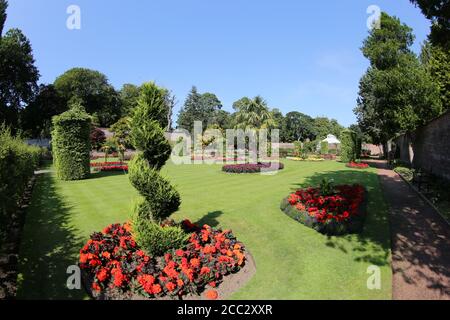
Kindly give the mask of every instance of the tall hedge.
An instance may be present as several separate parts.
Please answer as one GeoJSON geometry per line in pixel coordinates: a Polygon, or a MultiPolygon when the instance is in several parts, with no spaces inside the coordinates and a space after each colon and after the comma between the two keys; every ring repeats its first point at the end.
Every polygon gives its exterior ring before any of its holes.
{"type": "Polygon", "coordinates": [[[34,173],[35,168],[38,166],[40,156],[42,152],[40,148],[27,145],[20,139],[12,136],[9,130],[2,125],[0,128],[0,240],[3,233],[8,226],[9,217],[18,209],[19,201],[27,185],[34,173]]]}
{"type": "Polygon", "coordinates": [[[347,130],[342,131],[341,136],[341,162],[349,162],[354,161],[360,157],[358,153],[361,149],[361,140],[357,136],[356,132],[347,129],[347,130]]]}
{"type": "Polygon", "coordinates": [[[57,177],[63,180],[79,180],[87,178],[90,173],[90,159],[91,143],[90,139],[91,123],[91,117],[85,112],[83,107],[79,104],[75,104],[66,112],[53,118],[52,144],[54,161],[57,177]]]}
{"type": "Polygon", "coordinates": [[[182,229],[175,227],[161,227],[160,223],[178,209],[180,204],[180,195],[165,178],[160,175],[160,170],[169,158],[171,153],[171,147],[164,134],[165,120],[161,115],[166,108],[166,90],[160,88],[153,83],[147,83],[142,86],[142,92],[135,110],[130,122],[130,137],[133,145],[139,152],[129,164],[129,180],[142,196],[143,200],[136,206],[133,222],[133,229],[137,243],[145,250],[153,254],[158,254],[173,246],[177,247],[184,239],[182,229]]]}

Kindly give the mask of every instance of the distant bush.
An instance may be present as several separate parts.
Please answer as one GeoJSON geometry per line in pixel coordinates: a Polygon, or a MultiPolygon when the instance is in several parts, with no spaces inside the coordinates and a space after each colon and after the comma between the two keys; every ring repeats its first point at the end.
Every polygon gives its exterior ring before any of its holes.
{"type": "Polygon", "coordinates": [[[52,133],[53,145],[53,154],[57,177],[63,180],[79,180],[87,178],[90,173],[90,160],[91,142],[90,138],[91,126],[91,117],[86,113],[81,105],[75,103],[70,110],[60,115],[53,118],[53,124],[54,128],[52,133]]]}
{"type": "Polygon", "coordinates": [[[327,141],[322,141],[320,145],[320,151],[322,155],[328,154],[329,150],[329,146],[327,141]]]}
{"type": "Polygon", "coordinates": [[[353,162],[360,158],[361,148],[361,140],[357,138],[357,134],[351,130],[344,130],[341,134],[341,161],[346,163],[353,162]]]}
{"type": "Polygon", "coordinates": [[[7,223],[11,214],[17,210],[19,202],[27,185],[34,173],[35,168],[38,166],[43,149],[38,147],[30,146],[25,143],[20,139],[12,136],[9,130],[4,126],[0,126],[0,232],[4,231],[7,227],[7,223]]]}
{"type": "Polygon", "coordinates": [[[92,127],[90,135],[91,144],[91,148],[98,151],[106,141],[106,136],[104,132],[100,129],[95,127],[92,127]]]}

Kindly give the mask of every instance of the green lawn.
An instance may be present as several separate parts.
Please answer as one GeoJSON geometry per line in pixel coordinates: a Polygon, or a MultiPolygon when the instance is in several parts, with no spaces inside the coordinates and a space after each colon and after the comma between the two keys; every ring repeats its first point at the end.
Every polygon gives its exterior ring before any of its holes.
{"type": "MultiPolygon", "coordinates": [[[[244,242],[256,260],[257,272],[250,282],[232,297],[236,299],[391,299],[390,239],[386,205],[381,192],[375,169],[360,171],[346,168],[344,164],[333,162],[303,162],[285,161],[286,169],[273,176],[251,175],[229,175],[221,172],[221,167],[216,165],[192,165],[176,166],[170,163],[163,169],[163,173],[175,184],[182,197],[182,207],[173,217],[178,220],[188,218],[195,222],[232,229],[238,238],[244,242]],[[286,216],[279,208],[281,200],[291,191],[300,186],[316,185],[324,177],[333,178],[336,183],[362,183],[368,188],[369,194],[368,216],[363,234],[340,237],[327,237],[307,228],[286,216]],[[368,278],[367,269],[371,265],[377,265],[381,268],[382,284],[381,290],[368,290],[366,283],[368,278]]],[[[100,230],[108,224],[127,221],[137,195],[124,174],[98,173],[88,180],[75,182],[59,182],[50,174],[44,174],[39,178],[26,222],[20,257],[20,281],[19,298],[85,298],[83,292],[65,290],[67,266],[77,263],[77,252],[92,232],[100,230]]]]}

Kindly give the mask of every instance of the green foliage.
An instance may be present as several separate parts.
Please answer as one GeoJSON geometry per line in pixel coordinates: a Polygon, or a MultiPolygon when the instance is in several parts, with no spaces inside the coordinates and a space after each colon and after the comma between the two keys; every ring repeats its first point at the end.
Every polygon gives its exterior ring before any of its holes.
{"type": "Polygon", "coordinates": [[[318,117],[314,119],[313,124],[313,131],[315,134],[317,138],[321,140],[326,138],[328,136],[327,135],[331,134],[335,136],[339,139],[341,131],[345,128],[339,124],[337,120],[333,119],[329,119],[325,117],[318,117]]]}
{"type": "Polygon", "coordinates": [[[11,29],[3,35],[2,31],[6,18],[6,13],[7,3],[3,0],[0,4],[0,102],[0,123],[5,123],[10,126],[14,131],[18,129],[20,111],[24,105],[30,103],[33,99],[38,88],[37,83],[39,76],[38,68],[36,68],[31,45],[26,36],[18,29],[11,29]]]}
{"type": "Polygon", "coordinates": [[[103,74],[97,71],[83,68],[74,68],[67,71],[55,80],[54,85],[60,95],[68,105],[75,103],[74,99],[78,100],[77,103],[81,103],[85,108],[87,113],[91,114],[97,118],[101,127],[108,127],[119,119],[122,115],[119,97],[113,86],[109,84],[107,77],[103,74]]]}
{"type": "Polygon", "coordinates": [[[136,108],[138,104],[138,100],[141,92],[141,88],[135,85],[131,84],[124,84],[122,88],[119,92],[119,97],[121,102],[122,114],[124,115],[128,115],[136,108]]]}
{"type": "Polygon", "coordinates": [[[273,118],[273,114],[269,109],[265,100],[261,96],[257,96],[253,99],[245,97],[237,101],[232,105],[236,112],[235,122],[236,121],[235,127],[239,129],[255,129],[274,128],[276,124],[273,118]]]}
{"type": "Polygon", "coordinates": [[[316,132],[314,126],[314,119],[309,116],[299,112],[296,111],[287,113],[282,124],[282,133],[281,135],[284,141],[304,141],[308,139],[312,140],[316,137],[316,132]]]}
{"type": "Polygon", "coordinates": [[[203,130],[212,125],[217,124],[222,128],[226,129],[229,125],[229,114],[226,112],[221,110],[222,104],[215,94],[209,93],[200,94],[195,86],[193,86],[179,114],[177,123],[179,127],[192,132],[194,127],[194,121],[201,121],[203,125],[203,130]]]}
{"type": "Polygon", "coordinates": [[[332,179],[323,178],[319,186],[321,196],[327,196],[331,195],[336,192],[335,191],[334,184],[334,180],[332,179]]]}
{"type": "Polygon", "coordinates": [[[70,110],[60,115],[53,118],[53,124],[52,141],[54,161],[57,177],[63,180],[79,180],[87,178],[90,173],[90,158],[91,144],[90,140],[91,122],[90,116],[85,112],[82,106],[77,104],[72,106],[70,110]]]}
{"type": "Polygon", "coordinates": [[[424,68],[410,49],[414,37],[409,27],[403,24],[397,19],[383,13],[381,17],[381,28],[372,30],[364,43],[362,50],[365,56],[370,60],[371,66],[361,80],[357,107],[355,111],[358,119],[358,123],[363,132],[370,135],[374,143],[384,143],[397,134],[403,132],[413,130],[438,115],[442,110],[438,88],[424,68]]]}
{"type": "Polygon", "coordinates": [[[320,152],[323,156],[324,155],[329,153],[329,146],[327,141],[322,141],[320,144],[320,152]]]}
{"type": "Polygon", "coordinates": [[[357,153],[358,149],[357,145],[358,141],[357,136],[355,132],[351,130],[344,130],[341,134],[341,161],[347,163],[352,161],[356,161],[358,157],[357,153]]]}
{"type": "Polygon", "coordinates": [[[139,192],[144,197],[144,201],[137,206],[138,216],[146,220],[150,219],[159,222],[167,218],[174,212],[177,210],[180,204],[180,197],[178,192],[173,188],[169,182],[160,175],[158,168],[149,166],[148,161],[145,159],[143,154],[139,154],[133,158],[129,165],[129,178],[131,183],[139,192]]]}
{"type": "Polygon", "coordinates": [[[133,222],[133,230],[136,242],[139,243],[140,247],[150,255],[154,257],[162,255],[172,249],[182,248],[188,240],[189,234],[188,234],[178,226],[161,226],[149,220],[141,219],[135,219],[133,222]]]}
{"type": "Polygon", "coordinates": [[[6,125],[0,125],[0,233],[9,227],[9,216],[18,209],[19,200],[22,196],[25,189],[30,179],[33,175],[34,169],[38,166],[42,150],[37,147],[29,146],[20,139],[11,135],[11,131],[4,126],[6,125]]]}

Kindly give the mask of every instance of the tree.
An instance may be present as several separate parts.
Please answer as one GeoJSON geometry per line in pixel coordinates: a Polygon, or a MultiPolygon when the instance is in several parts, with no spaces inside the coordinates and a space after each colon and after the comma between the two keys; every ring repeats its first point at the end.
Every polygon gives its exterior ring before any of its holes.
{"type": "Polygon", "coordinates": [[[66,103],[73,102],[73,99],[80,99],[85,107],[88,113],[98,118],[99,125],[103,127],[108,127],[122,117],[122,113],[118,95],[114,88],[110,85],[106,76],[100,72],[88,69],[80,68],[74,68],[69,70],[55,80],[54,85],[56,89],[66,103]]]}
{"type": "Polygon", "coordinates": [[[119,97],[121,102],[122,114],[123,115],[128,115],[133,110],[137,107],[137,103],[141,90],[141,88],[133,84],[124,84],[119,92],[119,97]]]}
{"type": "Polygon", "coordinates": [[[233,107],[236,111],[236,128],[241,129],[267,129],[274,128],[276,124],[273,118],[273,114],[268,107],[266,102],[261,96],[257,96],[253,99],[245,97],[237,101],[233,105],[233,107]]]}
{"type": "Polygon", "coordinates": [[[123,118],[119,119],[115,124],[111,126],[110,130],[114,133],[114,137],[117,142],[117,144],[124,146],[125,149],[129,148],[133,147],[132,146],[129,135],[130,135],[130,120],[127,116],[123,118]]]}
{"type": "Polygon", "coordinates": [[[374,143],[385,143],[396,134],[414,129],[430,120],[441,112],[442,108],[439,98],[439,91],[429,75],[410,49],[414,36],[411,29],[407,26],[401,23],[399,19],[382,12],[381,19],[381,28],[371,30],[369,36],[364,42],[362,53],[370,60],[370,66],[360,82],[358,105],[355,109],[359,125],[363,131],[371,136],[374,143]]]}
{"type": "Polygon", "coordinates": [[[52,117],[67,111],[67,106],[58,94],[53,85],[40,85],[38,93],[34,99],[22,112],[21,117],[22,128],[24,131],[26,136],[34,138],[40,137],[41,138],[49,138],[51,134],[52,117]]]}
{"type": "Polygon", "coordinates": [[[23,106],[32,101],[38,88],[37,83],[39,77],[39,73],[35,65],[31,44],[24,34],[18,29],[11,29],[3,36],[3,30],[6,19],[6,15],[7,1],[0,0],[0,96],[0,123],[4,122],[8,125],[15,129],[18,127],[19,119],[19,113],[23,106]]]}
{"type": "Polygon", "coordinates": [[[191,132],[194,126],[194,121],[201,121],[203,124],[203,130],[212,125],[216,124],[220,125],[220,121],[228,120],[224,118],[225,114],[221,112],[222,104],[215,94],[211,93],[206,93],[202,94],[198,93],[197,88],[193,86],[179,114],[177,123],[179,128],[185,129],[191,132]]]}
{"type": "Polygon", "coordinates": [[[93,126],[92,126],[90,134],[91,148],[94,150],[100,150],[101,146],[102,147],[106,140],[106,136],[104,132],[100,129],[93,126]]]}
{"type": "Polygon", "coordinates": [[[419,6],[422,12],[426,17],[432,21],[431,32],[429,36],[430,41],[433,45],[440,46],[448,51],[450,48],[450,2],[441,0],[410,0],[414,5],[419,6]]]}
{"type": "Polygon", "coordinates": [[[342,130],[344,129],[338,122],[337,120],[333,119],[331,119],[331,120],[326,117],[318,117],[314,119],[312,132],[315,133],[316,138],[320,139],[324,139],[328,136],[327,135],[331,134],[339,138],[342,130]]]}
{"type": "Polygon", "coordinates": [[[423,45],[422,50],[421,57],[421,62],[432,79],[438,87],[440,92],[440,96],[442,104],[444,110],[450,110],[450,52],[446,50],[439,46],[432,45],[432,44],[428,42],[423,45]]]}
{"type": "Polygon", "coordinates": [[[299,112],[294,111],[287,113],[284,120],[284,124],[283,128],[284,136],[285,141],[291,142],[296,141],[314,140],[316,136],[316,133],[314,129],[314,120],[309,116],[299,112]]]}

